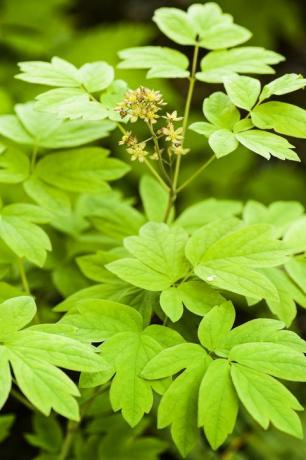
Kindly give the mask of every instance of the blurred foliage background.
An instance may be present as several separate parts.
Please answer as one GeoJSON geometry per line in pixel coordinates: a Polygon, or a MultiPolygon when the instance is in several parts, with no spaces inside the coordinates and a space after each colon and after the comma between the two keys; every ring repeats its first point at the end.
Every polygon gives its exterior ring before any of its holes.
{"type": "MultiPolygon", "coordinates": [[[[47,60],[55,54],[78,65],[97,60],[105,60],[114,66],[118,63],[117,52],[123,48],[148,44],[171,45],[165,37],[161,36],[151,20],[154,10],[161,6],[185,7],[194,2],[187,0],[0,0],[0,114],[11,113],[15,103],[31,100],[39,89],[34,85],[28,85],[13,78],[17,71],[16,62],[27,60],[47,60]]],[[[179,206],[184,207],[191,202],[212,196],[222,198],[255,199],[267,204],[275,200],[298,200],[306,204],[306,167],[305,143],[296,141],[297,150],[303,159],[301,164],[283,163],[278,160],[263,161],[258,157],[242,149],[212,165],[188,190],[181,199],[179,206]]],[[[286,61],[276,67],[277,75],[286,72],[305,73],[306,61],[306,33],[304,25],[306,18],[306,0],[217,0],[224,11],[233,14],[235,22],[248,28],[254,33],[249,45],[268,47],[285,55],[286,61]]],[[[240,446],[234,444],[221,456],[222,460],[288,460],[301,460],[306,458],[306,441],[297,441],[272,430],[267,433],[251,428],[251,434],[239,439],[240,446]]],[[[33,451],[20,441],[25,426],[30,424],[26,410],[15,424],[13,436],[3,444],[0,455],[3,460],[33,458],[33,451]],[[18,449],[21,453],[17,456],[14,443],[17,438],[20,445],[18,449]]],[[[182,114],[187,82],[182,80],[162,81],[148,80],[145,85],[161,90],[171,109],[176,109],[182,114]]],[[[187,141],[192,150],[184,164],[182,178],[187,177],[209,152],[209,147],[202,137],[193,134],[187,141]]],[[[218,85],[199,84],[194,95],[191,121],[200,119],[203,97],[218,89],[218,85]]],[[[126,79],[131,87],[135,88],[144,82],[144,71],[117,70],[117,78],[126,79]]],[[[142,171],[141,166],[137,166],[121,186],[129,197],[137,193],[138,178],[142,171]]],[[[306,93],[300,92],[290,94],[281,100],[305,106],[306,93]]],[[[105,143],[111,148],[115,156],[124,156],[117,142],[119,138],[115,135],[105,143]]],[[[189,456],[190,460],[204,459],[202,450],[189,456]]],[[[207,453],[204,460],[217,458],[207,453]]],[[[272,78],[268,76],[262,78],[263,84],[272,78]]],[[[191,50],[182,48],[188,55],[191,50]]],[[[16,408],[12,402],[11,413],[16,408]]],[[[175,458],[166,454],[163,458],[175,458]]]]}

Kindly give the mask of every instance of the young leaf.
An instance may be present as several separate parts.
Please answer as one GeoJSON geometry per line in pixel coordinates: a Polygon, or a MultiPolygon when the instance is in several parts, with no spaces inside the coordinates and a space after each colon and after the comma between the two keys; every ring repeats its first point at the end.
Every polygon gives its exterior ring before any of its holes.
{"type": "Polygon", "coordinates": [[[163,221],[168,202],[168,195],[167,191],[163,188],[159,182],[152,177],[144,174],[140,182],[140,194],[145,212],[148,220],[157,222],[161,222],[163,221]]]}
{"type": "Polygon", "coordinates": [[[78,73],[76,67],[61,58],[53,57],[50,63],[39,61],[20,62],[18,65],[22,73],[15,76],[15,78],[32,83],[52,86],[65,87],[79,87],[78,73]]]}
{"type": "Polygon", "coordinates": [[[227,155],[237,149],[239,144],[234,134],[230,130],[226,129],[219,129],[209,136],[209,142],[208,140],[210,146],[214,152],[217,158],[220,158],[227,155]]]}
{"type": "Polygon", "coordinates": [[[36,175],[47,183],[61,189],[81,193],[95,193],[109,190],[105,181],[109,181],[117,179],[121,177],[128,172],[129,168],[126,164],[117,159],[107,158],[108,152],[104,149],[96,147],[88,147],[80,149],[72,150],[68,152],[60,152],[50,155],[45,156],[36,166],[36,175]]]}
{"type": "Polygon", "coordinates": [[[297,284],[304,293],[306,293],[306,261],[305,259],[295,258],[291,258],[285,265],[286,270],[295,283],[297,284]]]}
{"type": "Polygon", "coordinates": [[[139,236],[133,236],[125,239],[124,244],[127,249],[137,259],[127,258],[112,262],[106,266],[110,271],[126,281],[139,287],[150,290],[163,290],[168,288],[176,281],[185,275],[188,268],[188,263],[183,252],[187,241],[187,233],[182,229],[178,227],[169,228],[166,224],[150,222],[146,224],[141,228],[139,236]]]}
{"type": "Polygon", "coordinates": [[[224,78],[224,85],[227,93],[232,102],[237,106],[248,111],[252,109],[256,102],[260,93],[261,86],[259,80],[252,78],[244,76],[240,76],[236,74],[232,75],[224,78]]]}
{"type": "Polygon", "coordinates": [[[224,343],[226,342],[227,336],[233,325],[235,320],[235,310],[231,302],[226,302],[216,306],[209,311],[202,320],[199,326],[198,332],[198,336],[201,343],[205,348],[218,354],[219,351],[222,351],[224,343]]]}
{"type": "Polygon", "coordinates": [[[284,60],[284,57],[279,54],[260,47],[241,47],[228,50],[213,51],[207,54],[201,61],[201,71],[196,74],[198,80],[210,83],[222,83],[224,78],[230,76],[234,73],[243,74],[245,73],[250,74],[273,74],[274,71],[271,65],[276,64],[284,60]]]}
{"type": "Polygon", "coordinates": [[[198,315],[203,316],[211,310],[211,308],[224,302],[224,299],[220,293],[212,288],[207,284],[201,281],[188,281],[180,284],[177,288],[180,294],[181,299],[187,309],[193,313],[198,315]]]}
{"type": "Polygon", "coordinates": [[[186,12],[175,8],[160,8],[155,11],[153,18],[153,20],[157,25],[158,27],[165,35],[176,43],[183,45],[194,45],[196,42],[196,32],[194,29],[194,25],[192,21],[189,17],[186,12]]]}
{"type": "Polygon", "coordinates": [[[238,110],[230,100],[228,96],[222,92],[216,92],[204,100],[203,107],[203,111],[206,118],[214,125],[220,128],[223,128],[231,130],[235,123],[240,119],[240,115],[238,110]]]}
{"type": "Polygon", "coordinates": [[[210,363],[201,383],[199,391],[199,402],[198,425],[204,427],[205,434],[212,448],[217,449],[225,441],[227,437],[234,429],[238,411],[238,400],[231,380],[230,373],[231,366],[227,360],[218,359],[210,363]]]}
{"type": "Polygon", "coordinates": [[[0,338],[6,337],[7,339],[12,333],[17,331],[25,326],[32,320],[35,315],[36,311],[35,303],[33,298],[28,296],[22,296],[9,299],[0,304],[0,321],[3,328],[0,332],[0,338]]]}
{"type": "Polygon", "coordinates": [[[0,384],[0,408],[1,410],[6,401],[9,395],[11,388],[12,381],[11,376],[8,355],[7,350],[1,344],[0,349],[0,371],[1,375],[0,384]]]}
{"type": "Polygon", "coordinates": [[[114,68],[102,60],[97,62],[89,63],[84,65],[79,69],[78,73],[78,77],[81,84],[85,87],[88,92],[93,93],[103,90],[110,86],[114,78],[114,68]]]}
{"type": "Polygon", "coordinates": [[[270,421],[280,430],[299,438],[302,438],[302,429],[300,421],[294,410],[301,410],[301,406],[294,396],[281,384],[271,377],[238,364],[232,364],[231,369],[231,373],[234,385],[240,399],[248,411],[252,416],[264,429],[268,428],[270,421]]]}
{"type": "Polygon", "coordinates": [[[171,287],[161,292],[160,299],[160,303],[161,307],[165,314],[169,317],[172,322],[178,321],[181,317],[183,313],[183,305],[182,300],[180,292],[176,287],[171,287]]]}
{"type": "MultiPolygon", "coordinates": [[[[27,179],[30,171],[30,163],[28,157],[23,153],[17,149],[12,147],[8,147],[3,150],[0,154],[0,183],[16,184],[22,182],[27,179]]],[[[1,125],[1,119],[0,122],[1,125]]],[[[0,130],[1,133],[1,127],[0,130]]]]}
{"type": "Polygon", "coordinates": [[[236,134],[236,138],[242,145],[269,160],[271,155],[282,160],[289,159],[289,160],[300,161],[299,156],[291,149],[295,147],[284,138],[270,132],[252,129],[247,131],[236,134]]]}
{"type": "Polygon", "coordinates": [[[267,343],[247,343],[235,346],[230,350],[229,359],[232,361],[236,361],[240,364],[285,380],[298,381],[306,381],[306,359],[304,354],[295,351],[284,345],[265,342],[267,343]]]}
{"type": "Polygon", "coordinates": [[[274,95],[281,95],[289,93],[304,88],[306,84],[306,79],[301,75],[292,73],[290,74],[286,74],[272,81],[268,84],[264,86],[260,96],[260,100],[262,101],[274,95]]]}
{"type": "Polygon", "coordinates": [[[139,47],[124,49],[119,52],[119,57],[124,60],[117,67],[125,69],[148,69],[147,78],[187,78],[189,75],[189,71],[187,70],[189,62],[186,56],[178,51],[170,48],[155,46],[147,46],[143,47],[139,47]]]}
{"type": "Polygon", "coordinates": [[[294,105],[282,102],[274,101],[262,104],[256,107],[252,112],[252,120],[255,126],[261,129],[272,129],[278,133],[299,138],[306,139],[306,110],[294,105]]]}

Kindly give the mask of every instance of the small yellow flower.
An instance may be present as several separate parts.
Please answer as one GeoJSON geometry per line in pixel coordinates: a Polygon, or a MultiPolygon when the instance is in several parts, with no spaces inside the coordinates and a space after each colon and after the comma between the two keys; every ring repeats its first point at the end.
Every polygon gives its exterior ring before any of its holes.
{"type": "Polygon", "coordinates": [[[172,143],[176,143],[180,142],[183,138],[183,128],[175,128],[172,122],[168,123],[166,127],[162,128],[162,133],[164,134],[165,138],[165,140],[170,142],[172,143]]]}
{"type": "Polygon", "coordinates": [[[176,110],[171,113],[166,112],[166,116],[163,116],[163,118],[164,118],[170,122],[174,122],[183,120],[183,117],[179,117],[177,116],[177,112],[176,110]]]}
{"type": "Polygon", "coordinates": [[[127,151],[130,155],[131,157],[131,161],[135,161],[137,160],[141,163],[145,161],[145,157],[149,154],[148,153],[146,150],[146,143],[144,142],[140,143],[138,143],[127,149],[127,151]]]}

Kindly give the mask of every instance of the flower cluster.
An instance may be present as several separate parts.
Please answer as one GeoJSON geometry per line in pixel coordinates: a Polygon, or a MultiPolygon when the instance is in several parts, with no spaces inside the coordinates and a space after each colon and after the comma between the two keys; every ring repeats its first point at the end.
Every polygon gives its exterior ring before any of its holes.
{"type": "Polygon", "coordinates": [[[174,124],[176,122],[183,120],[183,117],[178,117],[177,112],[178,111],[174,111],[174,112],[166,114],[163,118],[167,120],[166,126],[162,127],[159,131],[160,134],[164,136],[165,140],[171,144],[168,150],[169,155],[185,155],[190,150],[183,147],[183,142],[184,136],[182,127],[176,128],[174,124]]]}
{"type": "Polygon", "coordinates": [[[165,103],[160,92],[141,86],[135,90],[129,90],[126,95],[123,101],[117,106],[117,110],[118,110],[122,118],[129,117],[130,122],[135,122],[139,119],[143,120],[148,123],[152,124],[156,123],[156,122],[159,117],[158,113],[161,109],[161,108],[165,103]]]}

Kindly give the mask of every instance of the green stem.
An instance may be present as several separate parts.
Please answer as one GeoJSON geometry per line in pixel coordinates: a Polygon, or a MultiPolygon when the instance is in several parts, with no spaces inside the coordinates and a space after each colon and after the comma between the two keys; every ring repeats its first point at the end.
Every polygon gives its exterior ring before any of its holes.
{"type": "Polygon", "coordinates": [[[184,182],[177,190],[178,194],[180,192],[188,185],[199,175],[216,159],[215,155],[212,155],[201,167],[184,182]]]}
{"type": "Polygon", "coordinates": [[[170,190],[168,186],[161,177],[151,164],[147,159],[144,159],[144,161],[146,165],[152,173],[160,183],[166,191],[168,191],[170,190]]]}
{"type": "Polygon", "coordinates": [[[80,425],[82,419],[91,405],[95,398],[106,390],[107,390],[110,385],[110,381],[108,383],[101,387],[97,389],[91,397],[84,402],[80,410],[80,421],[78,422],[72,421],[68,421],[67,426],[67,430],[58,459],[59,460],[66,460],[71,450],[74,437],[80,425]]]}
{"type": "Polygon", "coordinates": [[[31,159],[30,171],[33,172],[35,167],[38,151],[38,147],[35,143],[33,146],[33,147],[31,159]]]}
{"type": "Polygon", "coordinates": [[[14,398],[20,402],[31,411],[37,412],[37,409],[25,398],[17,391],[15,389],[11,389],[10,393],[14,398]]]}
{"type": "Polygon", "coordinates": [[[31,296],[31,293],[27,277],[22,258],[19,257],[17,258],[19,270],[21,281],[22,281],[23,289],[27,295],[31,296]]]}
{"type": "Polygon", "coordinates": [[[117,122],[117,126],[119,130],[120,130],[122,134],[125,134],[126,132],[125,128],[123,127],[121,123],[117,122]]]}
{"type": "MultiPolygon", "coordinates": [[[[196,74],[197,63],[198,59],[199,47],[197,44],[194,49],[193,59],[188,91],[184,113],[183,126],[182,125],[183,131],[183,142],[184,142],[189,116],[191,105],[194,88],[196,80],[195,74],[196,74]]],[[[173,188],[175,192],[176,190],[179,176],[181,161],[181,155],[179,155],[176,162],[174,175],[173,182],[173,188]]]]}
{"type": "Polygon", "coordinates": [[[149,122],[148,121],[147,125],[152,137],[156,152],[157,153],[159,162],[160,168],[165,178],[170,185],[171,181],[171,180],[164,166],[162,157],[161,153],[157,136],[151,123],[149,122]]]}

